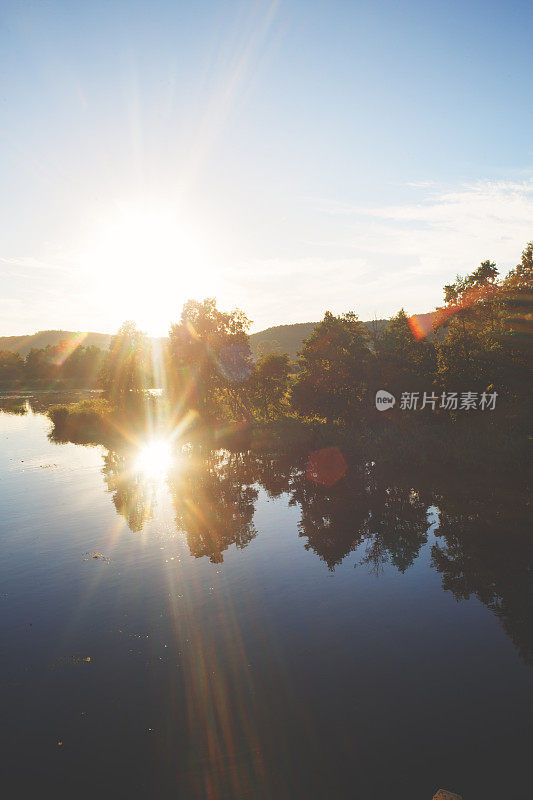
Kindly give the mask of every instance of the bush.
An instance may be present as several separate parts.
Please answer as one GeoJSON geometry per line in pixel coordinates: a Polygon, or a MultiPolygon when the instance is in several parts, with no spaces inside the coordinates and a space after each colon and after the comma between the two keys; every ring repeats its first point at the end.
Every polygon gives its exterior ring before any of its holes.
{"type": "Polygon", "coordinates": [[[94,398],[67,405],[57,405],[49,407],[47,414],[54,426],[53,435],[59,439],[90,443],[95,442],[100,442],[108,437],[111,426],[111,416],[113,408],[109,402],[102,398],[94,398]]]}
{"type": "Polygon", "coordinates": [[[63,427],[69,415],[69,410],[67,406],[61,405],[57,405],[49,407],[47,414],[53,423],[56,428],[63,427]]]}

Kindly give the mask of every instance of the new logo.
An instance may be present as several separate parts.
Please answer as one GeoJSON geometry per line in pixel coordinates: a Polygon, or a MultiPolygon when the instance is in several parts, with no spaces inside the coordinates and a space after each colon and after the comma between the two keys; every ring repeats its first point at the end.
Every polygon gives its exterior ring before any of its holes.
{"type": "Polygon", "coordinates": [[[396,401],[395,397],[390,393],[384,390],[379,390],[376,392],[375,401],[376,409],[380,411],[384,411],[394,406],[396,401]]]}

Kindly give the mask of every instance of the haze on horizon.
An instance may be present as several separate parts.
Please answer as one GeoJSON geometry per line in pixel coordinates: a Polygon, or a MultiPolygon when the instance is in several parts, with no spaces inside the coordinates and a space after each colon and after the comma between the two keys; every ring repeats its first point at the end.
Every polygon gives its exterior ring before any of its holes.
{"type": "Polygon", "coordinates": [[[529,2],[365,2],[282,0],[275,2],[152,2],[37,3],[5,1],[0,12],[0,282],[0,335],[25,334],[44,329],[114,331],[124,319],[133,319],[151,335],[165,335],[187,299],[216,295],[220,308],[242,307],[258,331],[273,325],[320,319],[326,308],[336,313],[353,308],[362,319],[388,317],[404,306],[409,313],[429,311],[442,301],[442,284],[492,258],[503,274],[518,262],[524,245],[533,238],[533,50],[530,43],[533,7],[529,2]]]}

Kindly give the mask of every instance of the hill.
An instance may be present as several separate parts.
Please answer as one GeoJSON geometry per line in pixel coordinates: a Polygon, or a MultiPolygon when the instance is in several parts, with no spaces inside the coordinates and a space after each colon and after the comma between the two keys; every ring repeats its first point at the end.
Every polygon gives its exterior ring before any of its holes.
{"type": "MultiPolygon", "coordinates": [[[[261,354],[273,352],[288,353],[292,361],[296,360],[297,353],[301,348],[303,341],[310,336],[318,322],[306,322],[274,326],[250,335],[251,348],[254,358],[261,354]]],[[[55,345],[64,340],[74,338],[79,335],[73,331],[56,330],[38,331],[34,334],[8,337],[0,337],[0,351],[5,350],[16,352],[25,357],[31,349],[43,348],[49,345],[55,345]]],[[[106,350],[112,337],[108,334],[88,332],[82,342],[85,347],[93,345],[106,350]]],[[[372,338],[381,333],[389,320],[383,319],[362,322],[372,338]]],[[[433,313],[418,316],[419,321],[424,321],[429,329],[433,313]]],[[[159,339],[162,343],[165,339],[159,339]]]]}
{"type": "MultiPolygon", "coordinates": [[[[253,334],[250,337],[251,350],[254,358],[262,354],[273,352],[288,353],[292,361],[296,360],[297,353],[301,348],[303,341],[309,337],[318,323],[314,322],[307,322],[275,326],[253,334]]],[[[371,337],[378,335],[387,326],[388,320],[381,319],[363,322],[371,337]]]]}
{"type": "Polygon", "coordinates": [[[255,358],[259,355],[273,352],[288,353],[292,361],[295,360],[297,352],[301,347],[303,340],[309,337],[317,324],[316,322],[307,322],[303,323],[299,323],[274,326],[250,335],[250,343],[252,354],[255,358]]]}
{"type": "MultiPolygon", "coordinates": [[[[47,331],[40,331],[34,334],[6,337],[0,337],[0,351],[6,351],[17,352],[22,356],[26,356],[31,349],[39,349],[44,348],[49,345],[57,345],[62,341],[71,339],[79,335],[73,331],[55,330],[49,330],[47,331]]],[[[84,346],[96,346],[102,349],[107,349],[111,338],[110,334],[105,334],[93,332],[88,332],[82,342],[84,346]]]]}

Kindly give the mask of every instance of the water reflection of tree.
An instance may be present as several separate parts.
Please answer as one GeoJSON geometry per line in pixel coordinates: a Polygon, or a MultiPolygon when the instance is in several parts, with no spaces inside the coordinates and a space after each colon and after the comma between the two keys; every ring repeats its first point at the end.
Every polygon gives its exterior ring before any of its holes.
{"type": "Polygon", "coordinates": [[[443,577],[443,588],[452,592],[458,601],[474,595],[492,610],[517,648],[524,662],[533,664],[533,539],[530,528],[529,511],[522,494],[508,487],[491,486],[490,488],[470,488],[468,495],[456,487],[439,495],[437,501],[441,511],[440,527],[436,532],[440,540],[432,548],[433,564],[443,577]]]}
{"type": "Polygon", "coordinates": [[[204,453],[199,449],[185,459],[178,460],[169,477],[169,488],[176,515],[177,528],[186,532],[189,549],[195,557],[207,556],[214,563],[222,562],[224,551],[232,544],[243,549],[256,535],[253,518],[258,491],[254,486],[250,485],[253,481],[249,461],[244,454],[224,451],[204,453]]]}
{"type": "Polygon", "coordinates": [[[117,512],[125,518],[130,529],[134,532],[141,531],[145,523],[153,517],[154,492],[153,486],[148,483],[142,474],[137,470],[133,469],[131,459],[112,451],[108,451],[104,458],[103,474],[117,512]]]}
{"type": "Polygon", "coordinates": [[[291,485],[290,505],[299,505],[301,509],[301,518],[298,524],[299,535],[307,539],[306,549],[313,551],[332,569],[343,561],[347,554],[354,550],[367,534],[366,524],[369,512],[369,501],[360,472],[351,470],[331,487],[319,485],[308,478],[306,472],[302,470],[294,476],[291,485]]]}
{"type": "Polygon", "coordinates": [[[346,556],[364,542],[368,541],[368,548],[362,562],[378,574],[385,563],[390,562],[402,573],[413,563],[421,548],[427,541],[427,508],[430,502],[426,494],[408,487],[391,486],[389,482],[369,475],[362,465],[352,464],[347,474],[328,489],[308,480],[305,472],[301,472],[293,478],[291,486],[291,504],[298,504],[301,508],[301,519],[298,526],[300,535],[307,538],[306,548],[314,551],[332,570],[343,561],[346,556]]]}
{"type": "Polygon", "coordinates": [[[409,486],[396,486],[381,482],[374,482],[370,497],[371,508],[368,526],[371,536],[369,547],[362,563],[370,565],[376,573],[389,560],[402,574],[409,568],[417,557],[422,546],[427,543],[427,509],[431,502],[425,491],[415,489],[409,486]]]}
{"type": "Polygon", "coordinates": [[[291,454],[267,454],[255,455],[248,453],[247,458],[248,464],[256,482],[265,490],[270,498],[277,498],[290,491],[293,479],[301,472],[304,467],[305,461],[302,456],[291,454]]]}
{"type": "MultiPolygon", "coordinates": [[[[224,552],[233,544],[243,549],[256,535],[253,519],[259,486],[272,498],[287,494],[291,505],[300,507],[298,534],[306,540],[305,548],[313,552],[333,570],[352,552],[366,541],[367,549],[360,563],[378,573],[387,562],[403,573],[411,566],[427,540],[427,506],[436,505],[440,508],[440,527],[435,531],[439,541],[432,547],[432,564],[443,576],[443,587],[460,600],[475,595],[495,613],[525,661],[533,663],[533,539],[529,532],[524,492],[515,485],[513,491],[504,487],[475,488],[461,480],[436,481],[438,492],[429,488],[428,476],[409,477],[403,481],[380,473],[376,468],[352,462],[346,474],[331,487],[320,486],[308,477],[305,456],[241,453],[205,450],[199,446],[177,457],[167,479],[178,530],[185,531],[191,554],[198,558],[205,556],[215,563],[222,562],[224,552]]],[[[124,515],[132,531],[139,531],[153,515],[154,488],[123,456],[110,452],[105,458],[104,475],[118,513],[124,515]]]]}

